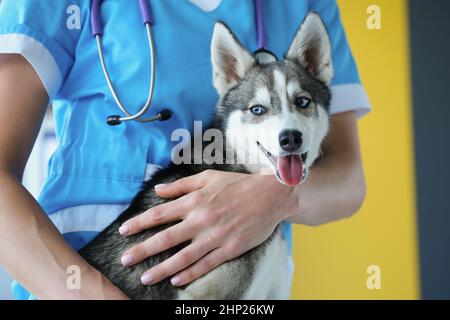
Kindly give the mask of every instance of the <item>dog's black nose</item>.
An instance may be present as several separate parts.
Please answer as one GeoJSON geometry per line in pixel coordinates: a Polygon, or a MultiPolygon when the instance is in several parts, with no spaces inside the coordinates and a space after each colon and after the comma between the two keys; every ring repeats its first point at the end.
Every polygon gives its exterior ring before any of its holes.
{"type": "Polygon", "coordinates": [[[302,144],[303,140],[302,136],[302,132],[295,130],[284,130],[279,136],[279,143],[281,147],[284,151],[291,152],[298,151],[302,144]]]}

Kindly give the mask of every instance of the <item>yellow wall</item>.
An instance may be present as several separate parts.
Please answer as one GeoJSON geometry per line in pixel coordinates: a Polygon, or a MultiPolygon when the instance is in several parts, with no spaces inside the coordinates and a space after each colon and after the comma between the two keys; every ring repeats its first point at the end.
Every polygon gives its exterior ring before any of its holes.
{"type": "Polygon", "coordinates": [[[300,226],[294,226],[294,256],[296,267],[292,298],[298,299],[419,299],[418,260],[418,249],[416,236],[414,174],[411,114],[407,0],[339,0],[341,14],[354,55],[357,62],[363,83],[371,100],[373,111],[359,122],[363,157],[366,175],[368,193],[363,207],[359,213],[350,219],[315,228],[300,226]],[[366,26],[366,8],[372,4],[380,5],[382,12],[382,30],[369,31],[366,26]],[[366,286],[367,275],[366,270],[369,265],[378,265],[381,269],[381,290],[368,290],[366,286]]]}

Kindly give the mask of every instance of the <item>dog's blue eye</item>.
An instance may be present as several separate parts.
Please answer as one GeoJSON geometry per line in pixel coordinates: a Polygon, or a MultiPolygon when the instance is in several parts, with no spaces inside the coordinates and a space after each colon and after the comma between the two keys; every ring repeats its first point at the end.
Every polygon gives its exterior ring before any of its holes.
{"type": "Polygon", "coordinates": [[[268,110],[264,107],[260,105],[255,105],[257,106],[252,106],[250,109],[250,111],[253,115],[260,116],[266,113],[267,111],[268,110]]]}
{"type": "Polygon", "coordinates": [[[310,105],[311,101],[312,100],[306,97],[302,96],[300,97],[299,97],[295,100],[295,104],[298,108],[305,109],[310,105]]]}

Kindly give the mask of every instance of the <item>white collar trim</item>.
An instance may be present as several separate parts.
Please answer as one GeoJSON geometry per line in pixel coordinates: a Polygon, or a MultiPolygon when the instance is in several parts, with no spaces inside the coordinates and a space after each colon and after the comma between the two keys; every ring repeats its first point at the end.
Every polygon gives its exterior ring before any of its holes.
{"type": "Polygon", "coordinates": [[[220,5],[223,0],[188,0],[203,10],[207,12],[210,12],[214,10],[220,5]]]}

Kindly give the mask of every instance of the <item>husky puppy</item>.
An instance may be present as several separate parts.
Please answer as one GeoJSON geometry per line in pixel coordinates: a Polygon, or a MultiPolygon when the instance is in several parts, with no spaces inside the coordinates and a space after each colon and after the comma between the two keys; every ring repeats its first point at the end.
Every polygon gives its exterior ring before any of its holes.
{"type": "Polygon", "coordinates": [[[329,106],[331,97],[329,87],[333,72],[330,41],[324,25],[318,14],[310,13],[298,30],[283,61],[259,64],[223,23],[216,23],[213,34],[211,48],[214,85],[220,96],[217,106],[215,120],[212,127],[222,131],[235,160],[234,164],[192,164],[173,165],[156,173],[150,181],[146,182],[127,210],[80,252],[83,257],[132,299],[276,299],[288,297],[289,285],[287,277],[287,247],[279,225],[265,242],[241,256],[222,265],[185,287],[173,287],[168,279],[154,285],[146,286],[141,284],[140,277],[145,271],[165,260],[183,248],[186,243],[153,256],[132,267],[123,267],[120,260],[124,251],[178,222],[163,225],[132,236],[124,237],[120,235],[118,229],[125,221],[153,207],[168,201],[157,196],[154,191],[155,184],[166,183],[210,169],[247,173],[259,172],[263,168],[270,168],[281,183],[292,186],[298,185],[305,179],[308,169],[319,155],[321,144],[329,129],[329,106]],[[247,163],[246,159],[255,151],[258,157],[257,163],[247,163]],[[240,141],[231,147],[227,141],[240,141]]]}

